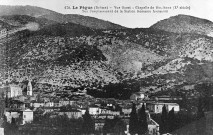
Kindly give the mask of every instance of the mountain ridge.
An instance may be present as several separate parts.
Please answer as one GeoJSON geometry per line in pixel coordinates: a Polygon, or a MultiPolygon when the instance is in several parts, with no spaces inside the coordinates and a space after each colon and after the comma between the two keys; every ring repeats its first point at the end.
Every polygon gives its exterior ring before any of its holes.
{"type": "Polygon", "coordinates": [[[64,23],[69,22],[77,24],[95,29],[121,29],[125,28],[125,27],[106,21],[92,17],[74,14],[63,14],[47,9],[42,8],[40,7],[32,6],[26,5],[28,6],[10,6],[0,5],[0,16],[7,15],[26,15],[38,18],[44,18],[55,21],[59,23],[64,23]]]}

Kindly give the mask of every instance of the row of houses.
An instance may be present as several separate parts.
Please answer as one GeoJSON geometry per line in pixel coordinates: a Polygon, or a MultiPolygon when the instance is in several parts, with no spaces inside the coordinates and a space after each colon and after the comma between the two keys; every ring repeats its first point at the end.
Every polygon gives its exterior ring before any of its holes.
{"type": "MultiPolygon", "coordinates": [[[[36,103],[30,103],[30,106],[32,106],[35,108],[43,107],[44,108],[48,109],[60,108],[60,107],[69,105],[75,107],[75,108],[83,110],[83,113],[88,106],[89,111],[91,115],[107,114],[120,115],[124,115],[128,116],[131,112],[132,105],[130,104],[124,105],[120,105],[120,110],[116,109],[115,105],[107,104],[107,106],[93,105],[84,106],[76,101],[60,101],[56,103],[52,102],[40,103],[34,102],[36,103]]],[[[165,105],[167,109],[167,111],[170,111],[173,107],[175,112],[179,112],[180,111],[180,107],[179,104],[175,103],[154,102],[153,102],[140,102],[142,103],[138,103],[137,107],[138,109],[141,108],[142,104],[145,104],[147,109],[151,113],[161,113],[162,111],[163,106],[165,105]]]]}
{"type": "MultiPolygon", "coordinates": [[[[111,104],[106,104],[106,106],[101,106],[100,104],[94,105],[89,105],[87,108],[92,117],[95,119],[95,129],[101,131],[105,123],[105,119],[108,118],[108,119],[112,119],[117,116],[124,120],[128,121],[131,110],[131,105],[127,106],[122,106],[120,110],[116,110],[113,106],[115,105],[110,103],[111,104]]],[[[86,108],[82,108],[79,106],[74,106],[76,107],[71,109],[65,110],[61,110],[61,106],[59,107],[54,107],[54,102],[43,103],[39,103],[33,102],[35,103],[31,103],[32,106],[33,104],[35,109],[43,109],[45,113],[52,112],[57,115],[67,115],[69,119],[70,118],[75,119],[82,118],[86,111],[86,108]]],[[[175,103],[164,103],[146,102],[142,102],[137,104],[137,108],[139,109],[140,108],[142,104],[146,104],[147,111],[150,113],[161,113],[162,111],[162,107],[165,105],[168,110],[171,110],[173,107],[176,112],[180,111],[179,110],[179,105],[175,103]]],[[[19,110],[18,112],[8,111],[6,113],[7,118],[8,116],[8,121],[11,121],[12,118],[23,117],[23,121],[22,123],[24,124],[33,120],[33,114],[35,110],[26,109],[26,110],[20,112],[19,110]]],[[[148,126],[148,127],[150,134],[157,135],[159,134],[159,127],[158,123],[157,123],[149,117],[148,126]]],[[[73,104],[70,100],[68,105],[67,103],[66,106],[70,106],[70,102],[71,103],[73,104]]],[[[128,122],[127,123],[127,128],[126,133],[128,133],[128,122]]],[[[60,101],[61,105],[64,105],[65,102],[61,102],[60,101]]]]}
{"type": "Polygon", "coordinates": [[[182,97],[178,96],[160,95],[162,96],[153,96],[149,97],[147,93],[146,95],[146,92],[137,92],[133,93],[130,97],[130,100],[138,101],[142,100],[151,101],[149,100],[158,101],[179,101],[183,100],[182,97]]]}
{"type": "MultiPolygon", "coordinates": [[[[7,118],[8,122],[11,122],[13,117],[17,119],[21,117],[22,118],[22,125],[23,125],[32,121],[33,121],[33,111],[29,109],[28,109],[21,112],[6,112],[5,115],[7,118]]],[[[155,135],[159,135],[159,124],[154,121],[150,116],[149,113],[147,113],[148,127],[149,134],[155,135]]],[[[67,115],[68,118],[78,118],[82,117],[82,112],[78,110],[71,110],[68,112],[64,111],[59,111],[55,113],[57,116],[60,115],[67,115]]],[[[102,119],[99,117],[94,117],[95,123],[95,129],[96,131],[101,132],[103,131],[103,127],[105,123],[106,118],[102,119]]],[[[128,134],[129,132],[129,118],[123,117],[120,116],[120,119],[125,122],[126,128],[126,129],[125,133],[128,134]]],[[[109,115],[107,118],[110,119],[109,115]]]]}

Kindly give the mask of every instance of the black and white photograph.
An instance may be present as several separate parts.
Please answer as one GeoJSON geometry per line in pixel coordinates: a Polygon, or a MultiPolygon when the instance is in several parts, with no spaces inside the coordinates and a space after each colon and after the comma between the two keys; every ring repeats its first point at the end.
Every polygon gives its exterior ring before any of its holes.
{"type": "Polygon", "coordinates": [[[213,0],[107,0],[0,0],[0,135],[213,135],[213,0]]]}

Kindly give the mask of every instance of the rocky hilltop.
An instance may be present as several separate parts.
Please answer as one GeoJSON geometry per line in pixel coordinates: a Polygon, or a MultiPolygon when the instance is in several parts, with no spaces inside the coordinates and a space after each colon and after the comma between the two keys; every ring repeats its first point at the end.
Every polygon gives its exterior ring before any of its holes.
{"type": "Polygon", "coordinates": [[[176,15],[178,16],[173,16],[167,19],[162,20],[151,26],[150,28],[158,29],[163,30],[170,32],[179,33],[193,33],[200,34],[204,35],[213,36],[213,24],[212,22],[208,20],[195,17],[186,15],[176,15]]]}

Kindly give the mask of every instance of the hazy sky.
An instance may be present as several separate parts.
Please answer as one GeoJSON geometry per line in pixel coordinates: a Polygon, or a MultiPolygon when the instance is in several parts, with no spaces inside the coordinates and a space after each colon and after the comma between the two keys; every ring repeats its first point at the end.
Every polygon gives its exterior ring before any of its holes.
{"type": "Polygon", "coordinates": [[[53,10],[57,12],[63,13],[66,14],[79,14],[87,16],[92,16],[101,19],[110,21],[127,27],[148,27],[153,24],[160,20],[179,14],[185,14],[207,19],[213,21],[213,0],[0,0],[0,5],[28,5],[37,6],[53,10]],[[82,13],[82,10],[78,9],[74,10],[73,9],[67,10],[63,8],[66,6],[112,6],[110,7],[117,6],[129,6],[133,7],[138,6],[142,7],[147,6],[151,6],[155,7],[158,6],[160,7],[165,6],[169,7],[178,6],[190,6],[190,10],[179,10],[181,9],[175,10],[171,9],[168,13],[82,13]]]}

